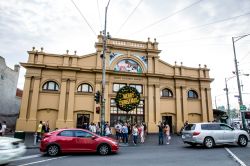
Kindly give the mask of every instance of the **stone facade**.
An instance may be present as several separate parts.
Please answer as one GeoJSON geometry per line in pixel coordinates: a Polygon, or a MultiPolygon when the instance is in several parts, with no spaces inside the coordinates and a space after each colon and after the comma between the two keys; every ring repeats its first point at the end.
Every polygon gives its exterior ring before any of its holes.
{"type": "Polygon", "coordinates": [[[16,96],[17,85],[19,74],[20,67],[19,65],[15,65],[13,70],[6,65],[5,60],[4,58],[0,56],[0,93],[1,91],[0,100],[0,121],[6,121],[8,127],[13,128],[15,127],[17,117],[18,117],[20,105],[21,103],[21,98],[16,96]]]}
{"type": "MultiPolygon", "coordinates": [[[[195,68],[186,67],[182,65],[171,65],[161,60],[159,56],[158,44],[155,39],[152,43],[149,38],[147,42],[113,38],[107,40],[105,97],[106,101],[105,108],[105,121],[109,121],[111,125],[117,120],[127,120],[133,123],[138,122],[145,121],[148,126],[148,132],[157,132],[157,126],[158,122],[167,120],[171,125],[172,131],[179,131],[187,119],[190,122],[212,121],[213,119],[210,83],[214,80],[209,77],[209,70],[206,66],[195,68]],[[118,89],[125,85],[134,86],[141,92],[141,103],[136,109],[128,113],[118,110],[114,102],[116,95],[118,89]]],[[[101,91],[102,85],[102,57],[103,38],[100,34],[95,45],[96,49],[95,53],[82,56],[72,55],[67,53],[62,55],[46,53],[43,50],[39,51],[34,50],[28,52],[29,58],[27,63],[20,64],[27,69],[20,114],[17,124],[17,129],[27,131],[35,131],[36,127],[40,120],[45,121],[49,121],[51,129],[67,127],[79,127],[79,123],[86,122],[100,122],[100,115],[97,109],[101,106],[95,103],[94,96],[96,91],[101,91]]]]}

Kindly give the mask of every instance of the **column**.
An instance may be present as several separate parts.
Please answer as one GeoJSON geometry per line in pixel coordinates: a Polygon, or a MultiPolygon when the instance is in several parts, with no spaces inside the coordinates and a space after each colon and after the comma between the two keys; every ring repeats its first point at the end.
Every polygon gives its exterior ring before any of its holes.
{"type": "Polygon", "coordinates": [[[19,130],[24,130],[26,125],[27,115],[28,106],[29,100],[30,87],[31,81],[31,77],[27,77],[26,75],[24,86],[24,88],[23,92],[21,105],[20,109],[19,118],[17,120],[16,124],[16,128],[17,132],[19,130]]]}
{"type": "Polygon", "coordinates": [[[37,112],[38,108],[39,94],[40,81],[40,77],[35,77],[34,80],[33,90],[32,95],[30,99],[31,101],[30,110],[30,114],[28,122],[27,121],[26,131],[35,131],[37,127],[37,112]]]}
{"type": "Polygon", "coordinates": [[[201,106],[202,120],[203,122],[207,122],[208,120],[207,112],[207,108],[206,103],[207,105],[206,99],[206,95],[205,88],[201,88],[201,106]]]}
{"type": "Polygon", "coordinates": [[[160,90],[159,85],[155,85],[155,93],[154,91],[155,97],[154,95],[155,103],[155,109],[156,119],[156,123],[159,123],[157,122],[162,121],[161,115],[160,110],[161,112],[160,103],[160,90]]]}
{"type": "Polygon", "coordinates": [[[206,88],[206,95],[207,107],[208,121],[213,121],[214,118],[213,117],[212,103],[211,94],[211,89],[210,88],[206,88]]]}
{"type": "Polygon", "coordinates": [[[67,117],[66,124],[67,126],[65,127],[73,127],[73,123],[74,107],[75,91],[75,80],[70,80],[70,86],[69,93],[68,108],[67,117]]]}
{"type": "Polygon", "coordinates": [[[176,91],[175,94],[176,92],[175,96],[176,94],[175,98],[176,96],[175,102],[176,100],[176,128],[177,132],[180,131],[181,127],[183,127],[183,120],[182,116],[183,118],[182,111],[183,113],[182,106],[182,102],[181,87],[176,87],[176,91]]]}
{"type": "Polygon", "coordinates": [[[56,128],[60,128],[64,127],[64,120],[65,122],[64,115],[65,110],[66,94],[66,89],[67,81],[66,79],[62,79],[62,81],[60,89],[60,96],[59,103],[58,118],[56,124],[56,128]]]}
{"type": "Polygon", "coordinates": [[[181,90],[182,88],[182,106],[183,120],[183,125],[185,121],[188,121],[188,116],[187,101],[187,94],[186,87],[182,87],[181,90]]]}
{"type": "Polygon", "coordinates": [[[157,132],[157,128],[156,124],[157,126],[155,119],[155,114],[154,99],[154,86],[152,85],[148,85],[148,104],[147,102],[148,106],[148,131],[151,132],[157,132]]]}

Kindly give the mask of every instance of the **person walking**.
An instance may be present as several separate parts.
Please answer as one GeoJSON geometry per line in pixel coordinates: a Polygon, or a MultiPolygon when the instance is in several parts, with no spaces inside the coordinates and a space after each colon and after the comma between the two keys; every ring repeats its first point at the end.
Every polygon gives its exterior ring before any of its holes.
{"type": "Polygon", "coordinates": [[[133,141],[134,145],[137,145],[138,134],[138,130],[137,125],[136,123],[133,127],[132,132],[133,137],[133,141]]]}
{"type": "Polygon", "coordinates": [[[123,123],[125,124],[123,125],[121,131],[123,135],[123,143],[128,144],[128,130],[127,123],[123,123]]]}
{"type": "Polygon", "coordinates": [[[145,139],[144,141],[145,131],[144,133],[145,129],[144,131],[144,125],[142,123],[140,126],[140,137],[141,143],[144,143],[145,139]]]}
{"type": "Polygon", "coordinates": [[[159,145],[163,145],[163,132],[164,126],[162,122],[160,120],[158,126],[159,130],[158,137],[159,145]]]}
{"type": "Polygon", "coordinates": [[[38,125],[36,133],[37,131],[37,137],[36,141],[37,143],[40,139],[41,140],[42,129],[43,125],[41,120],[39,124],[38,125]]]}
{"type": "Polygon", "coordinates": [[[170,142],[171,137],[170,136],[170,128],[168,124],[167,122],[164,128],[164,132],[165,136],[166,144],[169,144],[170,142]]]}
{"type": "Polygon", "coordinates": [[[6,122],[7,121],[3,121],[2,128],[2,136],[4,136],[6,132],[7,127],[6,122]]]}
{"type": "Polygon", "coordinates": [[[48,133],[50,131],[49,122],[48,120],[45,125],[45,133],[48,133]]]}
{"type": "Polygon", "coordinates": [[[111,132],[109,124],[106,124],[105,127],[105,136],[109,136],[107,137],[111,136],[111,132]]]}

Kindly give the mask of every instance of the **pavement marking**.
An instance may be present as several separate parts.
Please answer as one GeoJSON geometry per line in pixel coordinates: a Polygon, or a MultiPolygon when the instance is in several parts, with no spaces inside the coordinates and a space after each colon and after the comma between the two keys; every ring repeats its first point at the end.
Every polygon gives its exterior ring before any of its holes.
{"type": "Polygon", "coordinates": [[[233,153],[227,148],[225,148],[228,153],[242,166],[248,166],[241,160],[233,153]]]}
{"type": "Polygon", "coordinates": [[[16,161],[28,159],[39,157],[43,156],[40,154],[36,154],[38,155],[33,155],[21,157],[18,158],[11,161],[16,161]]]}
{"type": "Polygon", "coordinates": [[[23,164],[18,166],[24,166],[36,164],[49,161],[58,159],[68,157],[66,156],[61,156],[63,157],[58,157],[44,160],[42,160],[34,162],[23,164]]]}

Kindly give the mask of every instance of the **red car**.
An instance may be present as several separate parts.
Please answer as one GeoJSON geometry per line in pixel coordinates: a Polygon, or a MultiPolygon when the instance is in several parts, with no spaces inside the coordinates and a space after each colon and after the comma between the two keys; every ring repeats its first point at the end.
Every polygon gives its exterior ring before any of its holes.
{"type": "Polygon", "coordinates": [[[72,128],[73,129],[59,129],[59,130],[44,134],[44,135],[41,141],[40,147],[40,151],[43,152],[47,152],[47,154],[51,156],[55,156],[59,154],[59,153],[78,152],[97,152],[102,155],[106,155],[112,152],[117,152],[119,148],[119,145],[117,141],[111,138],[107,137],[103,137],[89,131],[88,130],[72,128]]]}

